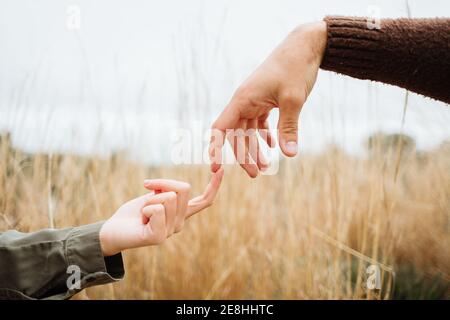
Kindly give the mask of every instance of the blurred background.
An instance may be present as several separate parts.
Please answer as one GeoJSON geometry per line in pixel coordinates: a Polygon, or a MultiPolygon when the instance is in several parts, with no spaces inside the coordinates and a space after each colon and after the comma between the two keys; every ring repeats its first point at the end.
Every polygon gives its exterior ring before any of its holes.
{"type": "MultiPolygon", "coordinates": [[[[227,103],[236,88],[296,25],[321,19],[328,14],[365,16],[376,12],[382,17],[433,17],[450,15],[450,2],[443,0],[376,1],[202,0],[180,1],[66,0],[0,0],[0,175],[0,227],[29,231],[45,227],[62,227],[92,222],[109,217],[121,203],[143,192],[143,178],[162,176],[189,181],[200,192],[208,179],[208,168],[193,158],[194,166],[175,166],[171,158],[174,135],[179,129],[191,130],[194,143],[208,144],[207,129],[227,103]]],[[[316,86],[302,111],[300,122],[300,156],[286,161],[281,154],[279,174],[250,182],[238,168],[228,166],[225,182],[216,205],[190,224],[183,233],[158,248],[133,251],[127,255],[127,279],[121,283],[89,290],[87,296],[97,298],[449,298],[450,136],[450,108],[444,104],[386,85],[352,79],[321,70],[316,86]],[[369,265],[378,265],[382,274],[382,289],[369,291],[364,285],[369,265]],[[254,203],[263,196],[267,201],[254,203]]],[[[269,121],[276,128],[277,115],[274,111],[269,121]]]]}

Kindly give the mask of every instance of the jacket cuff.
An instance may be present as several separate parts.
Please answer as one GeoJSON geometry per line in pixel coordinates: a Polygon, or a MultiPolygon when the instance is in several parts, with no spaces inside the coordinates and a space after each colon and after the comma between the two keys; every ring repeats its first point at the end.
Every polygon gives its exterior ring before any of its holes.
{"type": "Polygon", "coordinates": [[[123,279],[124,273],[123,259],[121,253],[115,255],[110,257],[104,257],[102,251],[99,236],[100,230],[104,222],[100,222],[73,228],[67,239],[66,244],[65,252],[68,265],[68,274],[67,283],[68,291],[63,298],[67,298],[87,287],[114,282],[123,279]]]}
{"type": "Polygon", "coordinates": [[[353,76],[362,79],[368,79],[373,77],[373,73],[377,66],[379,59],[379,42],[382,41],[383,33],[380,26],[375,26],[368,18],[356,17],[328,16],[323,19],[327,25],[327,44],[321,67],[323,69],[353,76]]]}

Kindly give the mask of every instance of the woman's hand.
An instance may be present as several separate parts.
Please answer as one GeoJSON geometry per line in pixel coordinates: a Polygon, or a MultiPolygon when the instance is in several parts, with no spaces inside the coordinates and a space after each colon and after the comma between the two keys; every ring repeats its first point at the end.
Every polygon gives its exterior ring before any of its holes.
{"type": "Polygon", "coordinates": [[[126,249],[160,244],[174,233],[180,232],[186,219],[211,205],[219,189],[223,175],[223,169],[213,174],[212,178],[202,195],[189,200],[190,187],[188,183],[164,179],[146,180],[143,185],[148,189],[154,191],[129,201],[122,205],[111,218],[104,223],[100,231],[100,242],[104,256],[114,255],[126,249]]]}
{"type": "Polygon", "coordinates": [[[222,160],[222,149],[226,135],[234,150],[235,156],[242,168],[252,177],[256,177],[259,170],[264,170],[267,166],[259,149],[258,140],[254,138],[256,129],[271,148],[276,145],[268,130],[268,123],[267,119],[272,108],[279,107],[280,111],[278,126],[278,133],[280,148],[286,156],[295,156],[297,152],[297,144],[298,120],[300,111],[314,85],[325,49],[327,37],[325,21],[300,26],[292,32],[289,35],[237,90],[229,103],[215,122],[212,127],[211,145],[210,146],[211,168],[214,173],[220,168],[222,160]],[[230,139],[230,133],[226,131],[235,129],[251,130],[247,132],[248,137],[239,141],[234,137],[230,139]],[[248,145],[253,141],[257,146],[248,145]]]}

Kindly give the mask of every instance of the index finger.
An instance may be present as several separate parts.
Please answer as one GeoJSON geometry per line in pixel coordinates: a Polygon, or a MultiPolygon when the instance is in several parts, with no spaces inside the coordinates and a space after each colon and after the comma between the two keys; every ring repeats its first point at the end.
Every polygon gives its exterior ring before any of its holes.
{"type": "Polygon", "coordinates": [[[238,107],[232,101],[223,111],[217,119],[212,126],[209,150],[209,155],[211,162],[211,172],[217,172],[221,168],[222,160],[222,150],[225,140],[226,130],[235,128],[239,120],[240,116],[238,107]]]}
{"type": "Polygon", "coordinates": [[[189,199],[186,218],[188,218],[211,205],[220,187],[221,183],[224,173],[224,169],[220,169],[215,173],[214,173],[210,181],[206,187],[202,195],[196,197],[190,200],[189,199]]]}

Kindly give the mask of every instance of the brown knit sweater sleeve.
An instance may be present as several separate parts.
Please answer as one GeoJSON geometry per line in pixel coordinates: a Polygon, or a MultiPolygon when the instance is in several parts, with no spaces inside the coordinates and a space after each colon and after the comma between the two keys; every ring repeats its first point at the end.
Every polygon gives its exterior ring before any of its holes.
{"type": "Polygon", "coordinates": [[[330,16],[325,18],[328,36],[327,45],[321,68],[361,79],[368,79],[398,86],[435,99],[450,103],[450,18],[422,19],[382,19],[379,28],[373,28],[366,18],[361,18],[330,16]]]}

